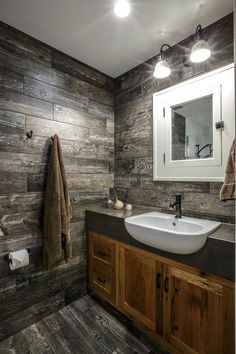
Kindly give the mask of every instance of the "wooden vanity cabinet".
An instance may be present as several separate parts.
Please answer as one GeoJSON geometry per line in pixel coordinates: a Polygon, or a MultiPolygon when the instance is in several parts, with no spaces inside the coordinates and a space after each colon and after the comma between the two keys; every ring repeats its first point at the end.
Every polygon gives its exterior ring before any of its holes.
{"type": "Polygon", "coordinates": [[[160,257],[156,255],[110,239],[89,231],[88,285],[96,294],[100,295],[126,315],[172,353],[177,354],[234,354],[234,288],[232,282],[205,274],[191,268],[160,257]]]}

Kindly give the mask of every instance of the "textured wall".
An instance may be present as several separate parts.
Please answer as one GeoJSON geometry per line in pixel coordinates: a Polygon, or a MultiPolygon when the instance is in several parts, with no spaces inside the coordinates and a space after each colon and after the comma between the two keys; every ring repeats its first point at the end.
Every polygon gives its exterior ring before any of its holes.
{"type": "Polygon", "coordinates": [[[115,189],[128,194],[128,198],[131,203],[139,205],[155,206],[165,211],[173,198],[171,194],[179,192],[183,195],[183,207],[185,214],[191,214],[232,223],[234,219],[234,202],[229,201],[225,203],[219,201],[219,194],[221,183],[209,183],[201,182],[197,183],[177,182],[153,182],[152,177],[152,94],[184,80],[233,62],[233,15],[231,14],[206,28],[205,34],[213,52],[212,57],[205,63],[191,65],[188,58],[193,42],[193,37],[189,37],[166,52],[167,59],[173,69],[172,74],[166,79],[158,80],[154,78],[153,74],[156,58],[151,59],[128,72],[116,79],[115,114],[115,189]]]}
{"type": "MultiPolygon", "coordinates": [[[[100,200],[109,187],[113,187],[114,124],[113,91],[114,80],[83,64],[5,25],[0,23],[0,221],[0,340],[63,306],[86,292],[85,270],[84,209],[89,201],[100,200]],[[68,265],[62,264],[50,271],[43,272],[41,254],[43,197],[49,152],[50,136],[57,132],[61,139],[73,211],[73,217],[71,226],[73,242],[73,257],[68,265]],[[31,266],[11,273],[3,258],[4,253],[27,247],[32,248],[31,266]],[[25,142],[25,131],[34,130],[33,138],[25,142]]],[[[192,45],[192,38],[187,39],[168,52],[168,59],[175,69],[170,78],[161,81],[153,80],[154,58],[116,79],[117,90],[116,99],[116,158],[115,185],[121,191],[128,194],[129,199],[132,203],[159,207],[164,210],[169,203],[172,192],[181,192],[184,197],[184,212],[194,213],[197,209],[201,215],[226,221],[233,221],[233,203],[219,203],[218,198],[220,184],[216,183],[152,182],[152,93],[188,78],[231,62],[233,58],[233,40],[232,17],[231,15],[208,27],[207,36],[214,51],[213,57],[205,64],[190,66],[188,62],[182,63],[192,45]]]]}
{"type": "Polygon", "coordinates": [[[78,297],[86,291],[85,268],[84,208],[89,201],[100,200],[108,188],[113,186],[114,132],[113,80],[97,71],[3,24],[0,24],[0,340],[61,307],[78,297]],[[73,217],[71,225],[73,244],[73,258],[66,266],[64,263],[50,271],[43,272],[41,259],[43,194],[49,154],[50,136],[56,133],[60,135],[73,210],[73,217]],[[3,259],[5,252],[30,247],[32,252],[30,267],[12,272],[3,259]],[[25,132],[33,129],[33,138],[25,142],[25,132]]]}

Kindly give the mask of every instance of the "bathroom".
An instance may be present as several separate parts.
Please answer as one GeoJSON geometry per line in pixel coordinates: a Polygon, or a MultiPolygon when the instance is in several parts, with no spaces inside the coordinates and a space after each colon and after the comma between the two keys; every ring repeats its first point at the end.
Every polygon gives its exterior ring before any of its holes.
{"type": "Polygon", "coordinates": [[[234,63],[234,4],[232,0],[174,0],[170,1],[146,0],[76,0],[61,1],[0,0],[0,303],[0,354],[25,353],[178,354],[235,354],[235,298],[234,291],[235,269],[235,167],[233,142],[235,135],[234,63]],[[193,58],[200,44],[204,45],[206,57],[197,61],[193,58]],[[195,112],[195,119],[186,119],[190,109],[195,112]],[[61,205],[55,195],[64,200],[61,205]],[[65,223],[67,232],[61,232],[65,223]]]}

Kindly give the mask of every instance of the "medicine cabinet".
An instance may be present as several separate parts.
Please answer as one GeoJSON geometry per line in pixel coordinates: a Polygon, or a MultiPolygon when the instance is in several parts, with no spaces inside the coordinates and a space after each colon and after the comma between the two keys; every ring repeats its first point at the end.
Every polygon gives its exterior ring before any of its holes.
{"type": "Polygon", "coordinates": [[[154,94],[153,99],[153,161],[154,165],[153,176],[153,180],[186,181],[223,181],[228,153],[235,134],[235,111],[234,88],[234,66],[232,64],[186,81],[182,83],[168,88],[154,94]]]}

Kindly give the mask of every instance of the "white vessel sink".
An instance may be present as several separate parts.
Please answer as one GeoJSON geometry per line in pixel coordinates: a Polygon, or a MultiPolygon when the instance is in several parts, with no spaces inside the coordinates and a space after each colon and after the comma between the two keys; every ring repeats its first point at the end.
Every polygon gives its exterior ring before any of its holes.
{"type": "Polygon", "coordinates": [[[220,223],[212,221],[188,217],[183,217],[180,219],[175,218],[174,215],[155,212],[148,213],[129,217],[125,219],[125,226],[129,234],[138,241],[150,246],[169,252],[180,254],[190,254],[196,252],[202,248],[206,242],[208,236],[220,226],[220,223]]]}

